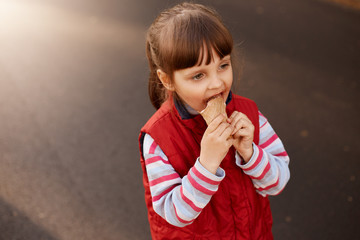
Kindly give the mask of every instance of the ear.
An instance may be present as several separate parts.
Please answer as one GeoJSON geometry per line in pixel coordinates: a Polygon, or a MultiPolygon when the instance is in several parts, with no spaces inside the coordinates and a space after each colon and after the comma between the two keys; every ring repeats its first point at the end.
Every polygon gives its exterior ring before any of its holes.
{"type": "Polygon", "coordinates": [[[157,75],[160,80],[167,90],[172,91],[176,90],[175,89],[172,83],[171,82],[170,76],[166,73],[160,69],[157,70],[157,75]]]}

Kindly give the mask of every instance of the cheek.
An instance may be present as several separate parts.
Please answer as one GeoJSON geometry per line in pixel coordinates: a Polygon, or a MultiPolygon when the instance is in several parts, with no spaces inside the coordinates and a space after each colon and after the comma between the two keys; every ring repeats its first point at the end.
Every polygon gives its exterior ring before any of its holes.
{"type": "Polygon", "coordinates": [[[181,94],[182,99],[194,109],[198,111],[202,111],[201,110],[206,107],[204,105],[206,104],[204,98],[205,100],[205,93],[204,88],[198,85],[185,89],[181,89],[184,91],[181,94]]]}
{"type": "Polygon", "coordinates": [[[232,71],[228,71],[230,72],[226,74],[225,79],[225,80],[227,87],[231,87],[233,80],[233,76],[232,71]]]}

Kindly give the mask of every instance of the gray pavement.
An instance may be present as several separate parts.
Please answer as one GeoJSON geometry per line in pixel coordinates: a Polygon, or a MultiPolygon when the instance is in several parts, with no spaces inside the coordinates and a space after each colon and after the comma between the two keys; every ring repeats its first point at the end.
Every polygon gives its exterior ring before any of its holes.
{"type": "MultiPolygon", "coordinates": [[[[144,52],[144,36],[146,29],[160,10],[179,1],[120,1],[112,0],[96,1],[44,0],[24,1],[0,0],[0,240],[81,240],[150,239],[144,201],[137,140],[139,130],[154,111],[147,97],[147,64],[144,52]]],[[[360,39],[360,12],[322,1],[309,0],[297,1],[274,0],[238,1],[206,1],[218,10],[231,30],[244,58],[244,72],[236,92],[256,101],[283,141],[290,156],[291,179],[286,189],[278,196],[271,198],[274,221],[273,230],[276,240],[296,239],[354,239],[360,235],[358,224],[360,215],[359,115],[360,39]]]]}

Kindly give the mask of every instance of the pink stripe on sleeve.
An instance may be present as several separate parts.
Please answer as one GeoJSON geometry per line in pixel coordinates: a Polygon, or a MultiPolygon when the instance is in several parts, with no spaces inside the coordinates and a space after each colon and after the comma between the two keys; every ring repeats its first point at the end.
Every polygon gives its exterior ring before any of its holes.
{"type": "Polygon", "coordinates": [[[154,140],[150,147],[149,152],[149,154],[154,154],[156,147],[158,146],[156,142],[154,140]]]}
{"type": "Polygon", "coordinates": [[[189,221],[184,220],[180,217],[179,216],[177,213],[176,207],[174,203],[173,205],[175,213],[176,216],[178,220],[182,223],[187,224],[193,222],[193,220],[189,221]]]}
{"type": "Polygon", "coordinates": [[[282,152],[274,155],[277,156],[288,156],[287,152],[286,151],[282,152]]]}
{"type": "Polygon", "coordinates": [[[264,127],[268,122],[266,121],[261,127],[260,125],[260,129],[264,127]]]}
{"type": "Polygon", "coordinates": [[[174,185],[169,188],[165,190],[161,193],[159,195],[155,196],[152,197],[152,201],[155,202],[159,200],[165,195],[174,189],[177,185],[174,185]]]}
{"type": "Polygon", "coordinates": [[[155,162],[160,161],[161,161],[166,164],[170,164],[169,162],[164,159],[160,156],[155,156],[150,158],[149,158],[145,160],[145,164],[148,165],[155,162]]]}
{"type": "Polygon", "coordinates": [[[258,148],[259,152],[257,159],[255,160],[254,164],[247,168],[244,168],[243,166],[243,170],[245,171],[249,171],[255,168],[260,162],[263,156],[263,150],[260,148],[258,148]]]}
{"type": "Polygon", "coordinates": [[[205,194],[210,195],[212,195],[216,193],[215,191],[212,191],[202,186],[198,183],[192,178],[191,174],[188,174],[187,176],[189,181],[193,187],[202,192],[205,194]]]}
{"type": "Polygon", "coordinates": [[[191,201],[191,200],[184,195],[183,190],[183,188],[182,185],[180,189],[181,197],[184,201],[186,203],[191,207],[194,211],[199,212],[203,209],[198,207],[191,201]]]}
{"type": "Polygon", "coordinates": [[[275,183],[264,188],[258,188],[259,191],[268,190],[277,186],[279,182],[279,177],[276,182],[277,183],[275,183]]]}
{"type": "Polygon", "coordinates": [[[251,176],[249,176],[253,179],[260,180],[266,175],[267,172],[268,174],[268,170],[269,171],[271,167],[269,162],[268,162],[264,170],[261,175],[257,177],[251,176]]]}
{"type": "Polygon", "coordinates": [[[217,185],[221,182],[219,181],[215,181],[205,176],[200,172],[195,168],[197,167],[193,167],[191,170],[195,175],[196,176],[200,179],[207,183],[211,184],[212,185],[217,185]]]}
{"type": "Polygon", "coordinates": [[[261,148],[265,148],[275,141],[277,138],[278,140],[278,138],[277,134],[275,134],[264,143],[260,145],[261,148]]]}
{"type": "Polygon", "coordinates": [[[149,181],[149,186],[153,186],[160,183],[171,180],[178,178],[180,178],[178,174],[179,173],[173,173],[173,174],[162,176],[158,178],[151,181],[149,181]]]}

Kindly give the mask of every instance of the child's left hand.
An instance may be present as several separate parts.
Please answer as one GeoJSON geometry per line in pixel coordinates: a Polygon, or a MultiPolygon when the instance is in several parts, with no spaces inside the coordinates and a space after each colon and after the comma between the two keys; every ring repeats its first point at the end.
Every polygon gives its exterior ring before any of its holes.
{"type": "Polygon", "coordinates": [[[231,115],[228,120],[231,125],[234,129],[231,135],[232,135],[235,140],[233,144],[234,147],[244,160],[245,162],[249,161],[253,153],[253,146],[252,146],[254,135],[254,130],[255,128],[250,119],[244,114],[240,112],[234,111],[231,115]]]}

